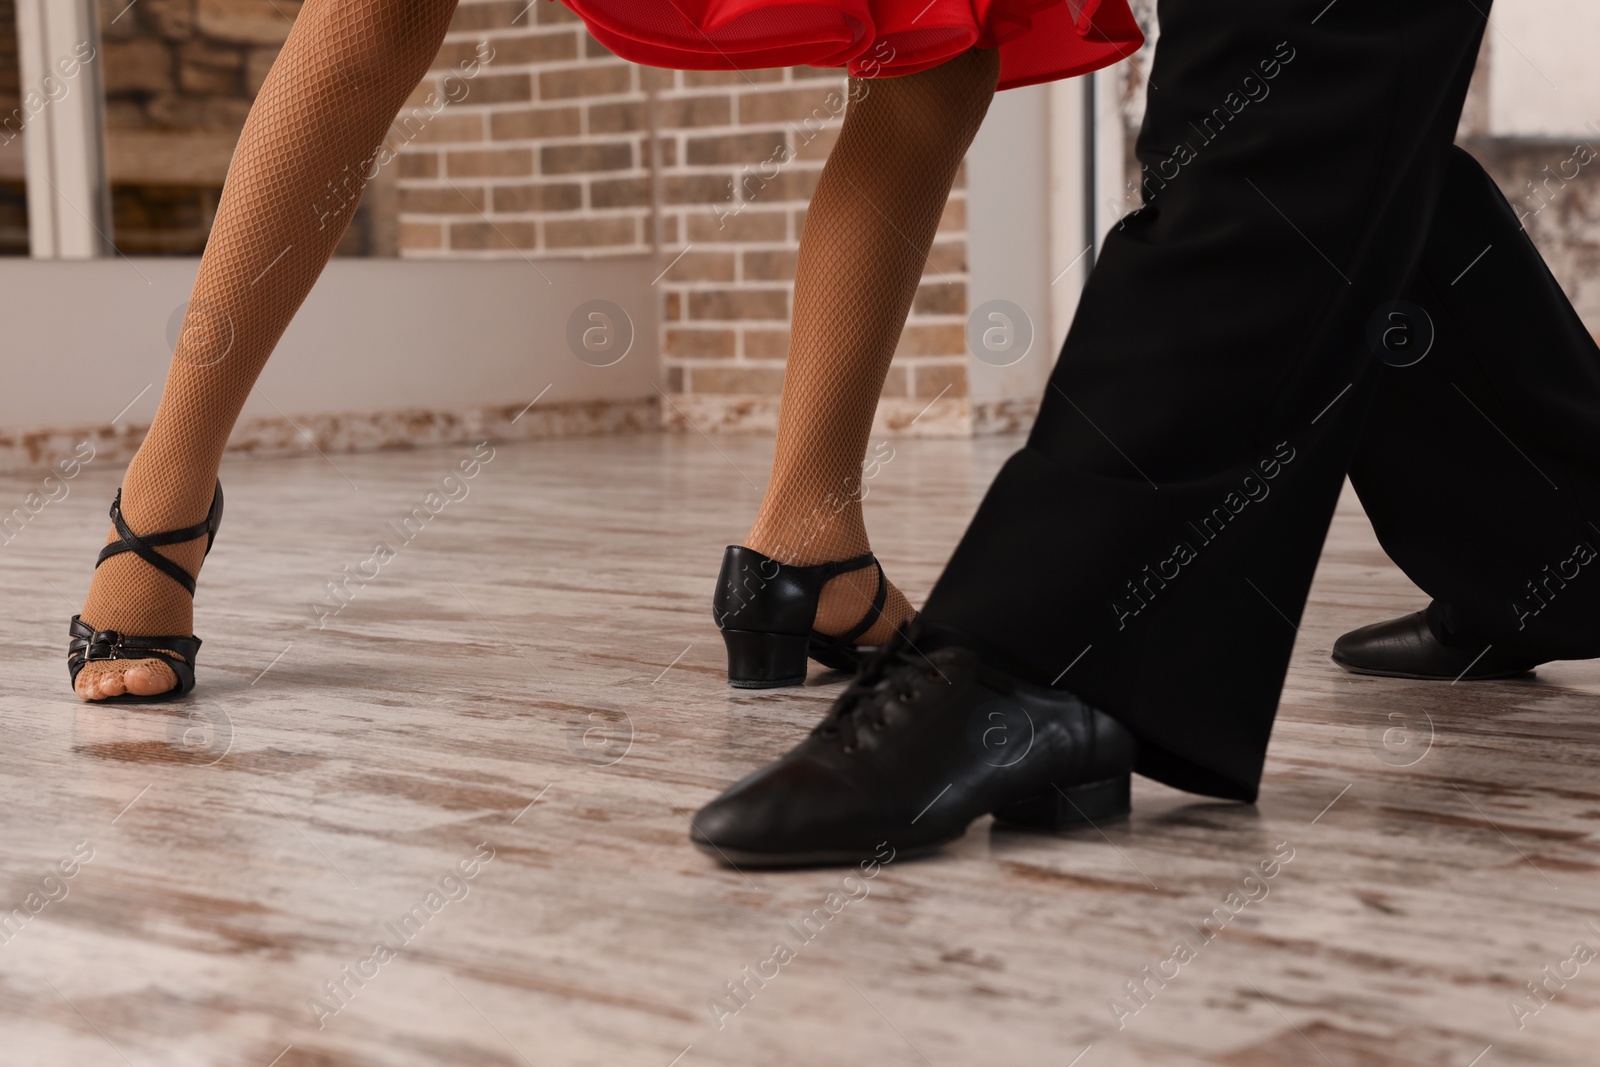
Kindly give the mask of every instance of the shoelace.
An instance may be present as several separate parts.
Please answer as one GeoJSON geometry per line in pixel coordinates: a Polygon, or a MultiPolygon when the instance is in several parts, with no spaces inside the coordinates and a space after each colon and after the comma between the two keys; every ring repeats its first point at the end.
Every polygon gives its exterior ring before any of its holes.
{"type": "Polygon", "coordinates": [[[845,753],[855,752],[861,728],[882,729],[885,724],[884,709],[891,701],[898,700],[904,704],[917,699],[916,682],[943,677],[901,633],[867,655],[858,674],[814,732],[825,738],[841,740],[845,753]]]}

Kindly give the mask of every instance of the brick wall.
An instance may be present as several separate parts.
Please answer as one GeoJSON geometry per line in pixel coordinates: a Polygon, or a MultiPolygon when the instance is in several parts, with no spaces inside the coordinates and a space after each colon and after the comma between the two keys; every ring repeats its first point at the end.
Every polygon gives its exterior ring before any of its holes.
{"type": "Polygon", "coordinates": [[[463,1],[433,68],[401,114],[389,143],[399,150],[400,252],[404,256],[474,258],[644,255],[653,250],[650,153],[644,71],[616,60],[592,41],[566,9],[543,0],[463,1]]]}
{"type": "MultiPolygon", "coordinates": [[[[742,72],[676,72],[637,67],[606,52],[565,8],[544,0],[463,0],[433,72],[408,105],[413,113],[442,98],[454,101],[405,137],[399,149],[400,251],[405,256],[478,258],[653,255],[662,268],[660,282],[666,425],[760,431],[774,426],[783,371],[794,266],[806,205],[841,121],[845,81],[840,71],[799,68],[742,72]],[[486,44],[493,56],[475,75],[467,73],[486,44]]],[[[965,201],[959,188],[943,221],[927,274],[885,388],[885,397],[914,414],[935,397],[964,409],[965,201]]]]}
{"type": "MultiPolygon", "coordinates": [[[[0,255],[26,255],[29,247],[27,225],[25,183],[21,179],[21,155],[13,151],[0,164],[0,216],[0,255]]],[[[17,44],[15,0],[0,0],[0,116],[9,116],[20,107],[20,73],[17,44]]]]}
{"type": "MultiPolygon", "coordinates": [[[[112,191],[114,240],[122,253],[196,255],[204,248],[233,149],[251,105],[302,4],[296,0],[97,0],[105,97],[107,169],[112,191]]],[[[385,244],[386,186],[380,182],[339,246],[338,255],[393,253],[385,244]]]]}
{"type": "MultiPolygon", "coordinates": [[[[664,72],[656,101],[662,157],[662,258],[672,264],[664,276],[663,352],[669,390],[690,398],[667,416],[730,429],[769,429],[774,423],[786,352],[796,254],[808,203],[840,124],[848,85],[836,70],[791,69],[743,72],[664,72]]],[[[940,232],[884,388],[885,398],[965,398],[965,204],[963,175],[941,222],[940,232]]]]}
{"type": "Polygon", "coordinates": [[[0,115],[8,115],[20,105],[20,71],[18,53],[15,0],[0,0],[0,115]]]}

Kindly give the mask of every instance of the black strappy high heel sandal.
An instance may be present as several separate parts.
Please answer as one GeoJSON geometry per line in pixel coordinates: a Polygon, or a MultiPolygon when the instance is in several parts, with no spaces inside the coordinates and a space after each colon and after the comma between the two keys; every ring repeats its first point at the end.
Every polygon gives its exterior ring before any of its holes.
{"type": "Polygon", "coordinates": [[[753,549],[738,545],[726,547],[712,612],[727,647],[729,685],[740,688],[770,688],[801,684],[805,681],[808,657],[833,669],[854,672],[863,656],[855,642],[878,621],[886,600],[888,585],[880,564],[871,553],[848,560],[809,566],[785,565],[753,549]],[[878,569],[878,587],[873,603],[863,619],[846,634],[835,637],[819,633],[813,628],[821,590],[832,578],[871,566],[878,569]]]}
{"type": "MultiPolygon", "coordinates": [[[[86,662],[125,659],[162,659],[178,679],[177,687],[151,696],[128,694],[104,698],[95,703],[152,703],[175,699],[194,688],[194,666],[201,640],[196,636],[132,636],[109,630],[96,630],[74,615],[69,625],[70,642],[68,656],[69,675],[73,685],[86,662]]],[[[126,523],[120,509],[120,487],[115,496],[109,512],[121,540],[107,544],[97,558],[96,567],[118,554],[132,552],[179,583],[193,598],[197,580],[176,563],[155,551],[154,547],[180,544],[207,535],[206,556],[214,542],[223,511],[223,493],[218,481],[207,520],[189,528],[140,537],[126,523]]]]}

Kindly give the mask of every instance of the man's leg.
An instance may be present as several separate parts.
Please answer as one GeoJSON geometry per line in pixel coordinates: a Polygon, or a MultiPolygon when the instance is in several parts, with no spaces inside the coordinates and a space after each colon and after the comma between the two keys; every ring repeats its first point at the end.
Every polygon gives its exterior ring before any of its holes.
{"type": "MultiPolygon", "coordinates": [[[[1600,656],[1600,352],[1492,180],[1467,153],[1453,148],[1429,238],[1407,298],[1420,345],[1434,334],[1426,355],[1413,364],[1387,367],[1350,474],[1386,551],[1435,602],[1427,615],[1435,636],[1454,648],[1457,662],[1481,664],[1600,656]]],[[[1360,631],[1346,638],[1355,666],[1383,667],[1384,648],[1363,646],[1360,631]]]]}
{"type": "Polygon", "coordinates": [[[925,621],[960,631],[976,648],[1031,679],[1070,690],[1130,727],[1140,740],[1139,771],[1177,786],[1219,796],[1253,800],[1297,623],[1338,493],[1378,380],[1366,333],[1386,305],[1401,296],[1421,253],[1484,24],[1486,4],[1373,0],[1164,0],[1148,110],[1138,145],[1148,206],[1112,234],[1084,294],[1028,445],[1003,468],[926,605],[925,621]]]}
{"type": "Polygon", "coordinates": [[[1485,23],[1484,5],[1444,0],[1165,0],[1146,123],[1140,139],[1148,206],[1113,235],[1085,293],[1029,444],[1003,468],[920,617],[872,654],[817,728],[789,753],[730,787],[691,819],[693,841],[725,863],[879,863],[958,838],[977,816],[1054,829],[1126,813],[1131,770],[1213,795],[1253,800],[1298,618],[1336,499],[1375,397],[1383,328],[1418,263],[1444,179],[1450,145],[1485,23]]]}

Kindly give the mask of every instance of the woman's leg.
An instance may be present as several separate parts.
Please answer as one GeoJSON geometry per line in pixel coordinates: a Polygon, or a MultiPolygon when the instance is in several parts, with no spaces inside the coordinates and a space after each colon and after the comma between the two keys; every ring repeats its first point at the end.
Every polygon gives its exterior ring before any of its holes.
{"type": "MultiPolygon", "coordinates": [[[[436,55],[457,0],[307,0],[246,121],[232,161],[155,421],[123,478],[122,511],[137,535],[184,528],[203,521],[209,509],[223,447],[258,374],[347,228],[362,186],[389,125],[436,55]]],[[[96,570],[81,618],[96,629],[146,636],[192,633],[192,601],[182,586],[129,552],[107,560],[96,570]]],[[[157,659],[96,661],[86,664],[75,682],[79,695],[93,700],[129,692],[150,696],[176,686],[172,670],[157,659]]],[[[157,550],[194,575],[201,567],[205,538],[157,550]]]]}
{"type": "MultiPolygon", "coordinates": [[[[998,80],[998,52],[973,50],[934,69],[909,76],[852,82],[853,95],[837,142],[829,156],[807,214],[798,257],[791,334],[773,472],[758,516],[745,544],[786,564],[805,565],[856,557],[870,550],[860,503],[862,465],[874,412],[957,170],[985,114],[998,80]]],[[[868,569],[837,577],[824,589],[815,626],[822,633],[843,634],[865,616],[877,589],[877,572],[868,569]]],[[[891,586],[882,619],[861,639],[865,644],[882,642],[912,611],[904,596],[891,586]]]]}

